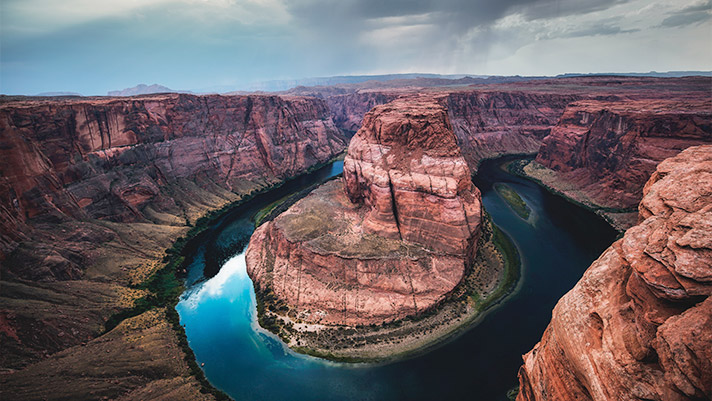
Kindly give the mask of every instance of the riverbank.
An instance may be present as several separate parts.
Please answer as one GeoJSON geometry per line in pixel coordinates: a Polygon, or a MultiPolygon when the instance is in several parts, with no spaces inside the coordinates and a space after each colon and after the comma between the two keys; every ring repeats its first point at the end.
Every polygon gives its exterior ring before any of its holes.
{"type": "Polygon", "coordinates": [[[527,159],[522,159],[510,162],[506,164],[506,170],[512,174],[520,176],[535,182],[548,191],[567,200],[576,205],[592,212],[600,216],[617,231],[621,234],[637,222],[637,208],[628,209],[624,209],[605,207],[597,204],[584,192],[580,190],[576,184],[567,181],[561,178],[556,172],[541,165],[533,160],[527,159]]]}
{"type": "Polygon", "coordinates": [[[439,304],[414,316],[380,325],[359,326],[355,327],[304,323],[294,318],[282,304],[276,304],[274,298],[263,292],[256,292],[258,317],[261,326],[276,334],[294,351],[334,361],[347,362],[380,362],[396,360],[423,353],[457,336],[479,322],[485,312],[512,293],[520,276],[520,263],[515,244],[486,216],[476,258],[458,286],[439,304]]]}

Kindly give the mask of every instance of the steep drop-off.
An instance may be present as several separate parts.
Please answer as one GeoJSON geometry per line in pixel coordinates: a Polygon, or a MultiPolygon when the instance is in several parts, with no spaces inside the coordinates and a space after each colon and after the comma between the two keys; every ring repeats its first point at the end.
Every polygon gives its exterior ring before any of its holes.
{"type": "MultiPolygon", "coordinates": [[[[238,196],[265,187],[295,175],[338,154],[345,146],[322,101],[299,98],[282,98],[274,96],[228,96],[159,95],[139,98],[83,100],[56,102],[26,101],[4,103],[0,108],[0,122],[3,134],[0,158],[3,228],[0,252],[6,257],[18,242],[29,239],[28,220],[38,217],[45,220],[51,215],[56,221],[97,219],[115,222],[139,222],[182,226],[193,221],[207,208],[193,192],[234,200],[238,196]]],[[[54,278],[79,278],[77,267],[72,265],[64,274],[56,273],[54,278]]],[[[32,277],[25,266],[18,274],[35,279],[42,278],[33,272],[32,277]]]]}
{"type": "Polygon", "coordinates": [[[535,162],[525,168],[526,173],[572,198],[602,212],[625,229],[635,222],[635,216],[623,214],[634,208],[641,199],[643,186],[659,162],[690,146],[712,143],[712,98],[688,99],[659,99],[605,101],[591,100],[574,102],[568,106],[556,125],[544,140],[535,162]]]}
{"type": "Polygon", "coordinates": [[[470,180],[470,171],[461,155],[444,107],[430,97],[401,99],[375,108],[365,117],[363,126],[352,140],[344,164],[343,182],[332,182],[315,191],[276,219],[261,226],[253,236],[247,251],[247,267],[258,291],[269,294],[287,305],[296,318],[311,323],[347,324],[353,326],[392,321],[431,307],[443,299],[460,281],[476,250],[481,218],[480,194],[470,180]]]}
{"type": "MultiPolygon", "coordinates": [[[[349,305],[336,295],[324,310],[332,310],[333,321],[358,322],[364,315],[349,312],[368,308],[373,322],[413,313],[438,300],[461,275],[463,255],[474,250],[467,210],[457,216],[451,194],[462,186],[442,177],[454,172],[465,175],[462,158],[473,172],[481,159],[505,153],[536,152],[545,136],[539,161],[549,180],[538,177],[547,186],[560,189],[566,179],[565,195],[606,196],[598,206],[628,207],[642,197],[642,185],[657,163],[687,146],[710,141],[710,78],[694,77],[669,79],[606,77],[589,77],[461,87],[418,89],[408,83],[395,90],[322,88],[317,99],[283,96],[202,96],[167,94],[125,98],[0,98],[0,258],[2,279],[0,295],[0,387],[18,399],[29,398],[149,398],[162,393],[167,398],[192,398],[198,389],[180,359],[175,337],[161,312],[131,318],[109,333],[96,339],[109,316],[130,306],[147,291],[128,286],[142,283],[162,265],[161,258],[179,236],[184,235],[199,216],[301,172],[338,154],[346,145],[337,128],[355,131],[369,107],[422,91],[437,101],[429,107],[445,115],[461,155],[456,163],[435,164],[412,148],[417,164],[395,163],[393,168],[374,167],[372,150],[385,148],[372,138],[361,142],[362,150],[347,163],[348,180],[321,188],[311,198],[314,220],[291,234],[310,236],[313,229],[342,224],[341,216],[324,220],[333,210],[343,210],[365,242],[348,242],[346,257],[330,247],[343,237],[297,243],[304,260],[336,266],[343,261],[388,254],[405,262],[372,276],[397,278],[365,284],[397,298],[393,304],[349,305]],[[428,282],[433,273],[413,260],[457,260],[444,266],[436,282],[428,282]],[[368,174],[369,170],[389,173],[387,181],[368,174]],[[396,272],[412,268],[423,275],[410,277],[396,272]],[[419,215],[423,198],[430,216],[419,215]],[[439,288],[432,293],[422,290],[428,286],[439,288]],[[430,183],[446,182],[444,189],[430,183]]],[[[284,256],[298,246],[285,241],[287,229],[267,238],[284,256]]],[[[314,277],[335,283],[323,292],[351,294],[353,285],[343,285],[344,277],[314,277]]],[[[296,269],[284,274],[284,289],[309,286],[290,282],[296,269]]],[[[287,214],[260,232],[266,233],[296,216],[287,214]]],[[[297,291],[300,301],[317,295],[297,291]]],[[[361,264],[350,265],[356,277],[361,264]]],[[[452,148],[449,135],[444,149],[452,148]]],[[[398,126],[394,116],[388,126],[398,126]]],[[[671,321],[667,334],[675,332],[671,321]]],[[[419,140],[418,146],[433,145],[419,140]]]]}
{"type": "Polygon", "coordinates": [[[192,398],[200,387],[189,375],[174,334],[160,309],[126,321],[110,332],[97,338],[110,315],[129,308],[148,291],[136,288],[161,266],[164,253],[179,236],[184,235],[200,216],[324,163],[343,151],[345,142],[321,99],[271,96],[202,96],[167,94],[128,98],[85,98],[52,100],[32,98],[3,98],[0,107],[0,222],[2,289],[0,296],[0,366],[6,373],[2,378],[3,393],[12,394],[13,398],[114,398],[130,391],[165,392],[167,398],[192,398]],[[39,384],[49,371],[63,372],[45,387],[39,384]],[[158,359],[144,349],[173,349],[158,359]]]}
{"type": "Polygon", "coordinates": [[[376,106],[390,102],[398,97],[400,93],[393,91],[384,91],[380,92],[372,91],[365,91],[346,94],[338,94],[329,96],[325,98],[335,123],[340,129],[354,133],[358,131],[367,112],[376,106]]]}
{"type": "Polygon", "coordinates": [[[547,400],[683,400],[712,398],[712,298],[712,195],[712,146],[699,146],[690,148],[660,163],[643,190],[644,196],[639,207],[639,224],[630,229],[594,262],[574,288],[561,299],[554,309],[552,319],[541,340],[524,358],[524,365],[520,370],[520,401],[547,400]]]}
{"type": "Polygon", "coordinates": [[[476,171],[478,165],[481,160],[507,154],[528,153],[536,153],[539,149],[542,140],[556,123],[568,104],[578,99],[580,95],[573,94],[543,93],[520,91],[511,92],[491,90],[479,91],[462,91],[449,94],[445,100],[452,125],[465,158],[473,171],[476,171]]]}

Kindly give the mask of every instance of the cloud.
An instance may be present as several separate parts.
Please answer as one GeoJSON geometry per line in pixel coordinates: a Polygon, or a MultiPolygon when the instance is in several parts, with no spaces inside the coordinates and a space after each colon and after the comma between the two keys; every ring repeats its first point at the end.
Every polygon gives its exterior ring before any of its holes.
{"type": "Polygon", "coordinates": [[[571,38],[585,37],[606,36],[639,32],[642,29],[634,28],[624,29],[619,25],[621,18],[617,17],[608,19],[596,21],[582,25],[564,25],[554,30],[550,30],[539,36],[538,39],[571,38]]]}
{"type": "Polygon", "coordinates": [[[542,0],[530,2],[521,6],[522,12],[530,19],[539,19],[568,16],[571,15],[582,15],[598,11],[605,10],[614,6],[627,3],[630,0],[569,0],[565,1],[557,0],[542,0]]]}
{"type": "Polygon", "coordinates": [[[660,24],[661,27],[679,27],[694,24],[700,24],[711,19],[712,17],[712,0],[709,0],[704,2],[691,5],[680,10],[669,13],[669,16],[663,20],[660,24]]]}
{"type": "Polygon", "coordinates": [[[195,22],[200,20],[212,23],[229,22],[245,25],[271,25],[287,23],[289,16],[280,0],[111,0],[64,0],[60,2],[53,0],[4,0],[2,4],[3,21],[4,25],[3,30],[28,34],[42,34],[103,20],[113,20],[122,19],[138,23],[146,19],[146,15],[159,11],[168,19],[184,16],[188,16],[195,22]]]}
{"type": "Polygon", "coordinates": [[[586,72],[600,66],[619,71],[663,69],[670,65],[677,69],[698,69],[712,65],[708,28],[702,22],[709,19],[710,0],[694,3],[677,0],[222,0],[68,0],[59,3],[53,0],[0,0],[0,39],[3,57],[0,61],[0,91],[7,93],[33,93],[68,89],[92,95],[145,82],[156,82],[176,89],[194,89],[219,85],[247,86],[253,81],[335,75],[419,72],[490,74],[553,74],[574,70],[586,72]],[[642,57],[636,52],[653,47],[655,57],[642,57]]]}

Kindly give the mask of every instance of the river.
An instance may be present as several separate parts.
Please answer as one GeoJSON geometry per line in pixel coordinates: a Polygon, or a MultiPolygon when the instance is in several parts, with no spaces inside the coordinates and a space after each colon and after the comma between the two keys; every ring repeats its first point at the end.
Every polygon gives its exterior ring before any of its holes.
{"type": "Polygon", "coordinates": [[[272,334],[261,329],[256,322],[256,304],[252,283],[245,270],[244,249],[228,260],[213,278],[203,278],[204,252],[215,247],[233,247],[254,231],[252,217],[261,207],[341,172],[343,162],[337,162],[253,199],[216,223],[196,251],[190,267],[185,291],[177,307],[191,347],[211,384],[238,400],[506,400],[506,391],[517,385],[517,371],[522,362],[521,355],[529,351],[540,338],[551,317],[551,311],[558,299],[574,285],[588,266],[615,238],[616,232],[596,215],[549,193],[533,182],[505,172],[500,166],[507,158],[483,162],[475,181],[482,192],[483,204],[495,223],[509,235],[518,247],[523,264],[519,289],[504,302],[492,309],[470,330],[423,355],[387,364],[352,364],[336,363],[294,353],[272,334]],[[520,195],[532,211],[527,221],[517,216],[493,189],[493,183],[505,182],[520,195]]]}

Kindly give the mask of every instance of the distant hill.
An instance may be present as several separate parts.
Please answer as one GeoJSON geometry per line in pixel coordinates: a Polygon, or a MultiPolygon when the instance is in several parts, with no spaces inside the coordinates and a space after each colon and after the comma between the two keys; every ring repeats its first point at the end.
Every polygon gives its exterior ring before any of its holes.
{"type": "Polygon", "coordinates": [[[59,91],[57,92],[45,92],[37,94],[36,96],[81,96],[81,94],[80,93],[72,92],[65,92],[59,91]]]}
{"type": "Polygon", "coordinates": [[[556,78],[576,77],[585,76],[619,76],[642,77],[674,77],[697,76],[712,76],[712,71],[673,71],[663,72],[651,71],[644,73],[637,73],[633,72],[627,73],[570,73],[557,75],[556,78]]]}
{"type": "Polygon", "coordinates": [[[150,85],[140,84],[134,87],[123,89],[124,90],[111,91],[107,92],[108,96],[132,96],[149,94],[158,93],[173,93],[180,92],[185,93],[190,91],[174,90],[164,86],[156,84],[150,85]]]}

